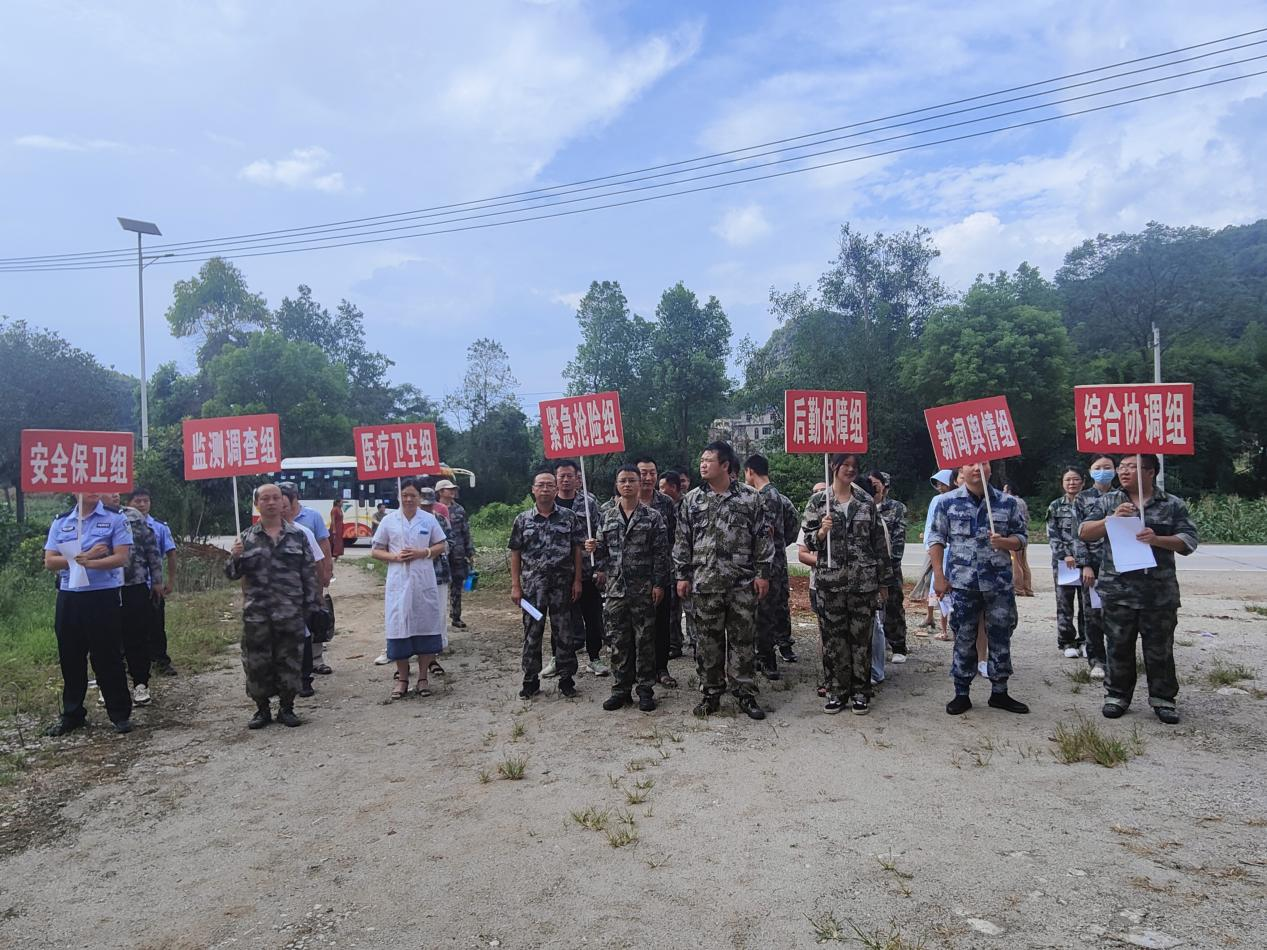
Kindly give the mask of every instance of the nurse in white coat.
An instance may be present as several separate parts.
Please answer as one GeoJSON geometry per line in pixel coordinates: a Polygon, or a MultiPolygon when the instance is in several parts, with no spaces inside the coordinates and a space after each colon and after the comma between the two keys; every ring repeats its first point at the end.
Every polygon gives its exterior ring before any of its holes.
{"type": "Polygon", "coordinates": [[[380,523],[373,538],[371,556],[388,564],[385,597],[385,610],[387,657],[396,662],[397,674],[391,695],[393,699],[403,698],[409,691],[410,658],[416,657],[418,664],[416,693],[421,696],[430,695],[427,676],[428,666],[442,647],[443,612],[447,606],[441,601],[433,563],[447,548],[445,535],[436,518],[419,508],[421,494],[415,478],[405,478],[401,483],[400,508],[388,513],[380,523]]]}

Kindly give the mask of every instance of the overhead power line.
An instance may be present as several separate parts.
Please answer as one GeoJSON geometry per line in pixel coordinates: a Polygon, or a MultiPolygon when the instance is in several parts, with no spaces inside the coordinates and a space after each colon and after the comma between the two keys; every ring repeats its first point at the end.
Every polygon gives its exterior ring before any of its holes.
{"type": "MultiPolygon", "coordinates": [[[[764,145],[598,178],[520,193],[534,197],[515,200],[488,199],[391,215],[207,241],[166,243],[148,248],[156,252],[175,249],[166,262],[202,261],[212,256],[243,258],[373,243],[477,229],[571,215],[777,178],[1042,124],[1263,75],[1263,71],[1241,74],[1037,119],[957,135],[761,175],[750,175],[691,188],[676,188],[683,184],[745,173],[857,149],[871,149],[884,144],[1161,83],[1261,60],[1266,54],[1227,61],[1013,109],[813,152],[802,150],[972,112],[1183,64],[1265,44],[1264,39],[1032,94],[997,100],[998,95],[1060,81],[1048,80],[954,101],[947,106],[991,98],[995,101],[827,139],[825,134],[937,109],[933,106],[765,144],[770,145],[813,138],[803,144],[757,152],[764,145]],[[668,187],[674,190],[617,201],[604,200],[668,187]],[[745,153],[742,158],[699,164],[720,155],[745,153]],[[754,159],[795,151],[801,153],[754,164],[754,159]],[[588,206],[541,214],[544,209],[584,203],[588,206]],[[640,172],[673,167],[678,170],[632,178],[640,172]],[[669,176],[684,176],[633,187],[622,187],[669,176]],[[296,241],[268,240],[283,235],[296,235],[296,241]],[[705,174],[692,174],[721,166],[734,166],[705,174]],[[569,195],[584,195],[559,201],[545,201],[569,195]],[[597,181],[608,181],[607,185],[583,187],[597,181]],[[357,223],[378,220],[379,225],[357,223]],[[402,223],[424,219],[424,223],[402,223]]],[[[104,269],[135,266],[132,249],[122,252],[88,252],[83,254],[0,259],[0,272],[104,269]]],[[[1082,76],[1265,32],[1260,30],[1059,78],[1082,76]]]]}

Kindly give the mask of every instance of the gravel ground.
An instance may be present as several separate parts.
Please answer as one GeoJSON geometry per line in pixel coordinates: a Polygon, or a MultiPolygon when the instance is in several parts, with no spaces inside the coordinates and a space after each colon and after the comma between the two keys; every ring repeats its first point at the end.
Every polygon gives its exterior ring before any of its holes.
{"type": "Polygon", "coordinates": [[[1267,923],[1267,704],[1262,693],[1267,619],[1244,608],[1263,593],[1260,576],[1187,575],[1178,636],[1182,725],[1164,727],[1139,703],[1122,721],[1101,720],[1098,691],[1067,676],[1081,666],[1057,654],[1050,586],[1021,603],[1012,692],[1034,709],[1017,717],[979,705],[962,718],[947,718],[949,645],[915,638],[909,663],[893,667],[868,717],[823,716],[816,694],[815,630],[805,615],[795,618],[802,660],[784,683],[762,685],[771,716],[760,724],[730,713],[695,721],[690,660],[674,661],[682,689],[661,692],[656,713],[601,711],[611,681],[584,676],[575,702],[549,691],[528,705],[517,699],[519,624],[503,593],[481,592],[470,599],[467,631],[454,637],[445,684],[430,698],[387,703],[391,675],[371,664],[381,645],[382,596],[369,574],[345,566],[334,587],[342,631],[327,654],[336,674],[318,679],[318,697],[299,703],[305,726],[249,732],[240,668],[231,652],[218,672],[158,683],[157,699],[128,738],[97,729],[65,740],[42,740],[36,767],[0,792],[0,946],[18,948],[617,947],[798,948],[840,929],[840,938],[901,936],[884,947],[1261,946],[1267,923]],[[1117,768],[1057,762],[1053,731],[1082,717],[1141,753],[1117,768]],[[1242,693],[1221,694],[1208,674],[1231,663],[1254,670],[1242,693]],[[587,811],[605,830],[586,829],[572,816],[587,811]],[[523,779],[501,777],[520,760],[523,779]]]}

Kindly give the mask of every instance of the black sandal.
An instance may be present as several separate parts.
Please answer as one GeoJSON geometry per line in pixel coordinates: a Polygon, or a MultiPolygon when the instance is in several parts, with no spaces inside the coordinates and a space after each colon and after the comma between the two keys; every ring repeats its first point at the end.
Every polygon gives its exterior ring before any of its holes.
{"type": "Polygon", "coordinates": [[[323,663],[322,665],[313,668],[312,672],[315,674],[324,675],[330,675],[334,672],[331,667],[323,663]]]}
{"type": "Polygon", "coordinates": [[[678,688],[678,681],[667,671],[663,671],[658,676],[657,680],[659,684],[667,688],[678,688]]]}
{"type": "Polygon", "coordinates": [[[432,660],[428,667],[428,672],[430,675],[441,676],[445,676],[445,670],[438,661],[432,660]]]}

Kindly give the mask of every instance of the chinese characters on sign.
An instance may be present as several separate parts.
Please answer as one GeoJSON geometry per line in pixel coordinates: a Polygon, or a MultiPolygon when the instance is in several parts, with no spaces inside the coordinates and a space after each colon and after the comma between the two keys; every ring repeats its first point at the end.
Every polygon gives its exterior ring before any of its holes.
{"type": "Polygon", "coordinates": [[[544,446],[545,458],[573,457],[620,452],[624,451],[623,425],[618,392],[612,391],[540,402],[539,406],[544,446]]]}
{"type": "Polygon", "coordinates": [[[133,480],[134,435],[128,432],[111,432],[31,429],[21,431],[21,490],[32,493],[67,492],[123,492],[131,489],[133,480]]]}
{"type": "Polygon", "coordinates": [[[411,423],[357,427],[352,431],[359,476],[362,480],[380,477],[397,477],[415,475],[441,475],[436,428],[433,423],[411,423]]]}
{"type": "Polygon", "coordinates": [[[1193,426],[1193,385],[1189,383],[1077,386],[1074,391],[1077,444],[1079,452],[1140,453],[1190,455],[1195,453],[1193,426]]]}
{"type": "Polygon", "coordinates": [[[868,444],[867,396],[864,392],[790,390],[785,392],[785,450],[790,453],[866,453],[868,444]]]}
{"type": "Polygon", "coordinates": [[[188,420],[182,424],[186,480],[191,480],[268,473],[280,470],[281,455],[279,418],[277,414],[257,415],[188,420]]]}
{"type": "Polygon", "coordinates": [[[1005,397],[998,396],[954,404],[925,410],[925,416],[938,466],[942,468],[955,468],[967,464],[1021,455],[1018,436],[1005,397]]]}

